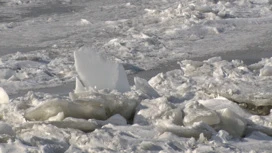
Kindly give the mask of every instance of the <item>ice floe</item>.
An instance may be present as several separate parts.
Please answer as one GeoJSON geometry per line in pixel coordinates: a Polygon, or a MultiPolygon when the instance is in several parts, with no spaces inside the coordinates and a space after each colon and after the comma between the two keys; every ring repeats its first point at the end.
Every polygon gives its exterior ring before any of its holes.
{"type": "Polygon", "coordinates": [[[0,121],[0,148],[2,152],[147,152],[268,152],[271,148],[272,124],[271,83],[271,52],[271,0],[186,0],[180,1],[174,0],[108,1],[42,0],[0,0],[0,32],[1,36],[0,47],[0,121]],[[229,53],[236,55],[230,59],[238,58],[252,60],[247,57],[248,52],[259,58],[266,57],[259,62],[249,65],[239,60],[227,61],[229,53]],[[126,75],[128,71],[131,82],[140,70],[144,75],[135,78],[135,86],[129,86],[126,75]],[[197,57],[209,57],[222,53],[223,58],[217,57],[202,61],[188,60],[197,57]],[[149,80],[147,73],[157,75],[149,80]],[[81,47],[88,45],[95,49],[81,47]],[[174,62],[179,61],[179,68],[174,62]],[[108,56],[103,58],[99,54],[108,56]],[[268,56],[262,55],[265,51],[268,56]],[[74,91],[73,81],[76,85],[74,91]]]}

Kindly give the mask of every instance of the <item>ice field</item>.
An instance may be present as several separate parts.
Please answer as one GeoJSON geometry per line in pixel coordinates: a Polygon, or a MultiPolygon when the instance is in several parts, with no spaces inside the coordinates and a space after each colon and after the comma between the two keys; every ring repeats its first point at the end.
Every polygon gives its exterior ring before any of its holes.
{"type": "Polygon", "coordinates": [[[266,0],[91,0],[0,0],[0,149],[4,153],[15,153],[19,152],[32,153],[49,153],[122,152],[247,152],[254,153],[271,152],[272,134],[272,0],[266,0]]]}

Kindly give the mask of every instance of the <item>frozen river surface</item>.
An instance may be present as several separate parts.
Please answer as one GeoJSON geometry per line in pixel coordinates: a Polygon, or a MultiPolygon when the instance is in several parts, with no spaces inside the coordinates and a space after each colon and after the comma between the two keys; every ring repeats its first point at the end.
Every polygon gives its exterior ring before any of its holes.
{"type": "MultiPolygon", "coordinates": [[[[272,91],[272,7],[271,0],[159,0],[153,1],[145,0],[26,0],[0,0],[0,88],[0,142],[1,152],[159,152],[269,152],[272,139],[271,99],[272,91]],[[122,64],[126,71],[132,91],[124,93],[106,90],[92,90],[82,93],[74,93],[75,81],[78,74],[75,68],[74,52],[83,46],[94,50],[106,58],[122,64]],[[137,83],[134,87],[134,77],[139,77],[137,83]],[[5,92],[10,96],[8,100],[5,92]]],[[[98,70],[102,65],[96,65],[98,70]]]]}

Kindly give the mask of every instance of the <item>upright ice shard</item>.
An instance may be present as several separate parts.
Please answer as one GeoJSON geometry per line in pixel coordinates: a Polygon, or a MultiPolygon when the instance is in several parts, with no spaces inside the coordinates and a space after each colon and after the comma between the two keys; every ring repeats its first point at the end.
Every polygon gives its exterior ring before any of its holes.
{"type": "Polygon", "coordinates": [[[76,76],[76,80],[75,93],[85,92],[84,91],[86,90],[80,79],[77,77],[76,76]]]}
{"type": "MultiPolygon", "coordinates": [[[[87,87],[85,88],[91,87],[97,89],[114,89],[120,92],[125,92],[130,90],[130,88],[125,71],[122,65],[118,63],[104,59],[97,53],[91,49],[89,48],[84,47],[79,49],[79,50],[74,52],[75,63],[75,67],[78,74],[78,80],[76,81],[77,87],[81,87],[76,89],[83,89],[82,86],[87,87]]],[[[80,91],[76,91],[74,92],[78,92],[80,91]]]]}
{"type": "Polygon", "coordinates": [[[0,88],[0,104],[9,103],[9,97],[5,90],[1,87],[0,88]]]}

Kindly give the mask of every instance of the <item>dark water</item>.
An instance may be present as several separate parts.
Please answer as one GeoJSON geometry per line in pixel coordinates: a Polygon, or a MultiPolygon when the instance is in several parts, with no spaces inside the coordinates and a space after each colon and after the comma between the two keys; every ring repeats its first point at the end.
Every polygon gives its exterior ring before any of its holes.
{"type": "MultiPolygon", "coordinates": [[[[217,54],[214,54],[214,56],[219,56],[224,60],[230,61],[235,59],[242,60],[245,64],[249,65],[255,63],[259,61],[263,58],[268,58],[272,57],[272,49],[270,50],[265,51],[256,49],[258,50],[239,51],[233,52],[229,52],[217,54]]],[[[192,58],[195,60],[201,60],[199,61],[205,60],[211,57],[212,56],[206,56],[202,57],[192,58]]],[[[272,44],[271,43],[271,48],[272,48],[272,44]]]]}
{"type": "Polygon", "coordinates": [[[6,2],[4,2],[0,1],[0,7],[4,5],[6,2]]]}
{"type": "Polygon", "coordinates": [[[24,53],[38,50],[46,49],[48,47],[29,47],[31,46],[27,47],[10,47],[0,46],[0,57],[8,54],[12,54],[18,52],[24,53]]]}
{"type": "Polygon", "coordinates": [[[13,20],[13,18],[9,16],[5,15],[0,15],[0,23],[8,22],[12,22],[13,20]]]}
{"type": "Polygon", "coordinates": [[[46,15],[49,16],[55,14],[61,14],[77,12],[79,10],[83,8],[79,6],[62,5],[50,4],[48,4],[48,5],[36,7],[32,7],[25,9],[28,11],[20,16],[23,18],[33,18],[38,17],[42,15],[46,15]]]}
{"type": "MultiPolygon", "coordinates": [[[[51,16],[55,14],[62,14],[78,12],[85,7],[80,6],[76,6],[60,4],[50,4],[50,3],[45,5],[33,7],[26,7],[18,9],[17,12],[11,13],[0,13],[0,23],[17,22],[23,21],[27,19],[28,18],[34,18],[45,15],[46,16],[51,16]]],[[[5,3],[4,2],[0,2],[0,7],[4,7],[5,3]]]]}

